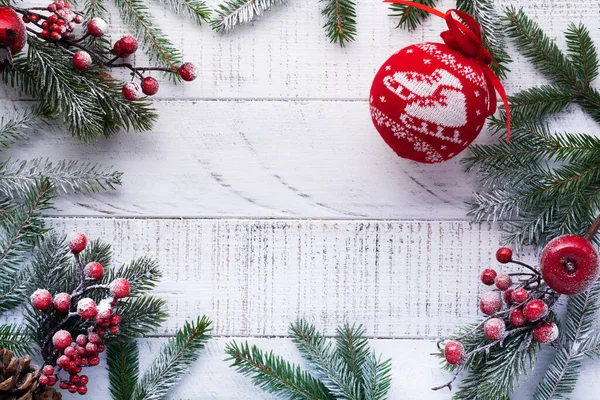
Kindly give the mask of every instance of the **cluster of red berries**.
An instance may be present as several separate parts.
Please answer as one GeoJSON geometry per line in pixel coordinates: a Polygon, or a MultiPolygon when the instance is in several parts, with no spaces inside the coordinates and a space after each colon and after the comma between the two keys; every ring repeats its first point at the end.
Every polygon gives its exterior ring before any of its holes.
{"type": "MultiPolygon", "coordinates": [[[[96,366],[100,363],[99,356],[105,349],[102,339],[107,333],[114,335],[118,334],[122,318],[114,309],[118,304],[118,300],[129,296],[131,288],[128,280],[119,278],[112,281],[109,285],[104,286],[98,285],[94,287],[109,290],[110,296],[102,300],[97,304],[93,299],[85,297],[78,300],[76,306],[76,311],[71,312],[71,301],[73,297],[82,295],[83,291],[78,292],[71,295],[67,293],[58,293],[53,298],[49,291],[42,289],[36,290],[31,297],[33,307],[46,312],[54,311],[66,315],[59,318],[63,319],[77,316],[85,320],[94,319],[94,325],[88,328],[87,334],[78,334],[74,341],[71,333],[64,329],[57,330],[52,336],[51,341],[55,351],[52,360],[56,360],[54,365],[48,364],[43,367],[43,373],[39,380],[40,386],[54,386],[59,382],[59,387],[72,393],[87,394],[88,377],[80,374],[83,368],[96,366]],[[61,370],[70,375],[66,379],[60,376],[61,370]]],[[[99,262],[90,262],[83,269],[85,280],[98,281],[104,276],[104,268],[99,262]]],[[[69,236],[68,245],[72,252],[77,255],[84,250],[87,244],[87,237],[81,233],[74,233],[69,236]]]]}
{"type": "Polygon", "coordinates": [[[58,41],[62,39],[73,39],[75,36],[73,32],[76,24],[80,24],[84,21],[82,15],[77,13],[71,9],[70,3],[62,0],[58,0],[48,5],[47,10],[51,13],[48,17],[33,13],[29,13],[22,16],[25,23],[33,23],[43,30],[38,34],[41,38],[54,41],[58,41]]]}
{"type": "MultiPolygon", "coordinates": [[[[141,79],[141,85],[134,81],[131,81],[124,85],[122,91],[124,98],[130,101],[133,101],[140,98],[143,94],[149,96],[155,95],[159,89],[159,83],[157,79],[153,77],[148,76],[141,79]]],[[[177,70],[178,75],[185,81],[192,81],[196,79],[197,75],[197,70],[194,64],[189,62],[185,62],[177,70]]],[[[115,49],[117,46],[118,41],[113,49],[113,53],[118,54],[115,49]]],[[[124,39],[129,37],[135,40],[132,36],[127,36],[119,40],[121,41],[124,39]]],[[[118,47],[120,52],[123,48],[123,43],[118,47]]],[[[136,43],[136,49],[137,47],[137,41],[136,43]]]]}

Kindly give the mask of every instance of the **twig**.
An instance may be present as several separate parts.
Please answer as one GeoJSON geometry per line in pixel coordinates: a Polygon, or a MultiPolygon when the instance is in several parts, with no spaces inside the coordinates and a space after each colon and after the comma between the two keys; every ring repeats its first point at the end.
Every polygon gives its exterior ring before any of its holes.
{"type": "Polygon", "coordinates": [[[591,241],[594,237],[600,228],[600,215],[598,215],[592,223],[589,228],[587,232],[583,236],[586,240],[591,241]]]}

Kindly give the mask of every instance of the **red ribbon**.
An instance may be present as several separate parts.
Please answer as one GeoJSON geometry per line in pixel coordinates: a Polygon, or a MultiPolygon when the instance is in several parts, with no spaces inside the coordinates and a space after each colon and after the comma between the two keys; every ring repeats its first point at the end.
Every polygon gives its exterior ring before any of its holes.
{"type": "MultiPolygon", "coordinates": [[[[510,110],[507,96],[504,88],[499,79],[489,66],[492,60],[492,58],[488,50],[484,47],[480,27],[476,20],[471,15],[456,9],[451,9],[444,13],[431,7],[411,1],[403,0],[384,0],[384,2],[400,4],[417,8],[439,17],[445,19],[448,27],[448,31],[441,32],[441,36],[445,44],[469,58],[474,59],[479,62],[485,77],[487,84],[495,89],[501,97],[505,107],[507,122],[507,143],[510,139],[511,128],[510,119],[510,110]],[[454,14],[458,15],[462,22],[455,18],[454,14]]],[[[495,93],[490,91],[489,94],[489,111],[490,115],[496,111],[497,103],[495,93]]]]}

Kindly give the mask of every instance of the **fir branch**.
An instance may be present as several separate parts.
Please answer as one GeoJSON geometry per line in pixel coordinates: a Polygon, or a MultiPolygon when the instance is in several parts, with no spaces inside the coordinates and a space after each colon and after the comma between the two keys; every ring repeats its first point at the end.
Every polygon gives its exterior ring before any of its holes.
{"type": "MultiPolygon", "coordinates": [[[[389,16],[394,17],[399,17],[400,19],[396,28],[404,28],[410,31],[414,30],[418,26],[431,15],[425,11],[418,8],[400,4],[390,3],[389,8],[390,12],[389,16]]],[[[426,5],[430,7],[435,8],[437,0],[413,0],[414,3],[426,5]]]]}
{"type": "MultiPolygon", "coordinates": [[[[176,70],[182,62],[182,58],[180,52],[171,42],[161,29],[155,26],[156,23],[151,13],[144,0],[115,0],[115,3],[119,9],[121,17],[125,23],[129,24],[135,31],[138,36],[142,38],[142,42],[143,46],[151,57],[151,60],[156,60],[169,69],[176,70]]],[[[176,78],[178,74],[168,74],[176,78]]]]}
{"type": "Polygon", "coordinates": [[[195,21],[199,26],[204,22],[210,22],[211,13],[211,9],[206,4],[204,0],[158,0],[166,4],[179,15],[184,15],[189,17],[195,21]]]}
{"type": "MultiPolygon", "coordinates": [[[[509,97],[511,115],[511,119],[517,123],[525,121],[533,121],[562,112],[573,100],[573,95],[567,91],[558,87],[549,85],[535,87],[521,91],[509,97]]],[[[501,120],[494,119],[491,126],[505,128],[505,117],[503,116],[501,120]]]]}
{"type": "Polygon", "coordinates": [[[17,141],[25,138],[30,135],[33,129],[39,125],[40,121],[34,110],[26,110],[9,116],[3,115],[0,119],[0,150],[8,148],[17,141]]]}
{"type": "Polygon", "coordinates": [[[109,344],[106,348],[106,357],[107,363],[106,368],[108,371],[110,387],[110,392],[114,400],[131,400],[136,386],[138,382],[139,370],[139,353],[137,345],[135,341],[109,344]]]}
{"type": "Polygon", "coordinates": [[[11,324],[0,325],[0,347],[23,355],[31,352],[32,348],[32,342],[24,329],[11,324]]]}
{"type": "Polygon", "coordinates": [[[390,373],[392,368],[391,359],[388,359],[382,362],[374,353],[370,353],[367,357],[363,365],[361,373],[363,380],[363,391],[365,400],[382,400],[386,399],[391,385],[391,377],[390,373]]]}
{"type": "Polygon", "coordinates": [[[149,369],[144,374],[139,383],[136,387],[132,398],[135,400],[158,400],[164,398],[169,389],[177,382],[178,382],[193,362],[197,360],[199,353],[204,347],[206,342],[210,339],[211,321],[204,316],[193,322],[186,322],[182,328],[177,332],[175,337],[169,340],[167,344],[162,348],[160,354],[153,362],[149,369]]]}
{"type": "Polygon", "coordinates": [[[238,345],[235,341],[228,344],[225,351],[230,357],[226,361],[234,361],[231,365],[240,373],[251,378],[254,384],[267,392],[280,395],[287,399],[333,400],[337,398],[331,394],[323,384],[298,366],[291,364],[280,357],[270,352],[266,354],[254,345],[251,348],[247,342],[238,345]]]}
{"type": "Polygon", "coordinates": [[[233,30],[237,25],[244,24],[257,20],[259,18],[274,5],[283,4],[285,0],[224,0],[215,10],[215,15],[210,22],[213,30],[220,32],[227,32],[233,30]]]}
{"type": "Polygon", "coordinates": [[[112,270],[103,278],[103,282],[108,283],[117,278],[125,278],[130,282],[131,288],[130,297],[134,297],[139,296],[155,288],[162,276],[162,272],[159,267],[158,261],[149,257],[142,257],[132,261],[128,264],[124,265],[117,269],[112,270]]]}
{"type": "Polygon", "coordinates": [[[117,185],[121,185],[122,173],[93,163],[76,161],[59,161],[55,163],[48,160],[34,159],[12,162],[0,162],[0,180],[3,185],[10,185],[16,192],[21,193],[42,176],[51,180],[57,189],[65,193],[96,193],[107,189],[115,190],[117,185]]]}
{"type": "Polygon", "coordinates": [[[347,43],[355,40],[357,30],[356,15],[356,4],[354,0],[320,0],[326,4],[322,11],[322,15],[326,21],[324,27],[331,43],[338,43],[342,48],[347,43]]]}
{"type": "Polygon", "coordinates": [[[150,333],[155,331],[168,317],[166,310],[166,301],[156,297],[148,296],[130,298],[119,305],[119,312],[123,320],[120,326],[119,335],[110,339],[110,341],[125,341],[143,337],[150,333]]]}
{"type": "Polygon", "coordinates": [[[457,0],[456,4],[456,8],[469,14],[475,18],[481,27],[484,47],[489,51],[492,57],[492,62],[489,66],[500,79],[506,78],[506,74],[509,70],[507,66],[512,60],[506,50],[506,44],[502,35],[502,31],[498,26],[498,15],[494,8],[493,0],[457,0]]]}
{"type": "Polygon", "coordinates": [[[569,57],[577,72],[580,80],[587,86],[598,76],[598,58],[594,43],[590,37],[587,28],[581,24],[578,25],[570,24],[565,34],[567,46],[569,53],[569,57]]]}
{"type": "MultiPolygon", "coordinates": [[[[356,327],[347,323],[337,329],[336,342],[336,346],[335,350],[337,355],[343,360],[348,370],[357,382],[363,385],[362,371],[370,355],[368,345],[368,341],[364,336],[364,330],[362,326],[356,327]]],[[[300,322],[295,325],[301,325],[300,322]]]]}
{"type": "MultiPolygon", "coordinates": [[[[312,364],[319,373],[318,377],[332,394],[337,397],[352,400],[359,400],[362,396],[362,386],[360,381],[360,377],[356,377],[348,366],[349,363],[352,364],[352,356],[348,348],[342,351],[343,355],[341,355],[339,349],[335,354],[332,350],[325,337],[312,325],[303,320],[299,320],[290,326],[289,332],[300,351],[312,364]]],[[[340,337],[339,341],[342,342],[344,339],[340,337]]],[[[362,362],[364,360],[353,360],[362,362]]]]}
{"type": "MultiPolygon", "coordinates": [[[[84,251],[79,255],[81,262],[84,266],[91,262],[97,262],[106,267],[111,265],[112,257],[112,246],[108,243],[103,242],[99,239],[94,239],[89,241],[84,251]]],[[[114,275],[113,270],[112,269],[106,272],[101,283],[108,283],[113,280],[105,278],[108,275],[114,275]]]]}
{"type": "Polygon", "coordinates": [[[600,356],[600,333],[596,333],[591,335],[586,339],[584,340],[579,348],[579,353],[589,357],[596,357],[600,356]]]}

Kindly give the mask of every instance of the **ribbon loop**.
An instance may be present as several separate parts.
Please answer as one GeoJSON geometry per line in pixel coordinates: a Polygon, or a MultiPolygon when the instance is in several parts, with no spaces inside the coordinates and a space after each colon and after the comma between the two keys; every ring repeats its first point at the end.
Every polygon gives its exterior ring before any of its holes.
{"type": "Polygon", "coordinates": [[[449,29],[441,33],[441,37],[447,46],[459,52],[468,58],[473,59],[480,63],[487,84],[495,90],[489,90],[489,106],[490,115],[496,111],[497,102],[496,97],[496,91],[501,98],[505,107],[507,120],[507,143],[510,139],[511,127],[510,120],[510,110],[507,96],[504,88],[500,80],[496,75],[488,66],[492,61],[491,55],[483,44],[482,35],[480,26],[472,16],[462,11],[455,9],[451,9],[444,13],[431,7],[411,1],[405,0],[384,0],[384,2],[400,4],[417,8],[444,19],[449,29]],[[460,19],[460,21],[454,17],[455,13],[460,19]]]}

